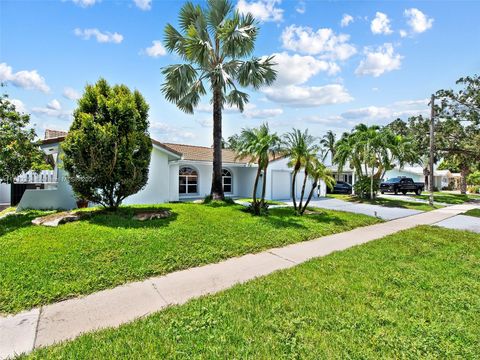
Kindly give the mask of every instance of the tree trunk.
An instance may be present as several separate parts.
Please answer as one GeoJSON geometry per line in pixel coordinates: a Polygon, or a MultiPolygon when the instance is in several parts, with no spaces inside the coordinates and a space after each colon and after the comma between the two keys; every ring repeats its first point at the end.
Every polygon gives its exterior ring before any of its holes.
{"type": "Polygon", "coordinates": [[[372,200],[374,199],[373,190],[373,185],[374,171],[374,167],[372,167],[372,172],[370,178],[370,199],[372,200]]]}
{"type": "Polygon", "coordinates": [[[10,206],[15,206],[14,202],[13,204],[14,196],[14,183],[13,178],[9,178],[12,179],[8,182],[10,185],[10,206]]]}
{"type": "Polygon", "coordinates": [[[295,188],[296,176],[299,170],[296,165],[295,167],[292,176],[292,184],[291,188],[293,203],[295,212],[296,210],[297,212],[297,207],[295,195],[295,188]]]}
{"type": "Polygon", "coordinates": [[[299,208],[300,212],[302,210],[302,206],[305,190],[306,184],[308,177],[308,172],[305,167],[304,176],[304,178],[302,186],[301,195],[299,204],[299,208]]]}
{"type": "Polygon", "coordinates": [[[253,194],[252,198],[253,202],[254,205],[256,202],[256,197],[258,185],[259,179],[261,173],[261,169],[262,168],[258,167],[256,176],[254,184],[253,194]]]}
{"type": "Polygon", "coordinates": [[[212,180],[211,195],[213,200],[224,200],[224,195],[222,183],[222,117],[221,94],[221,89],[214,89],[213,100],[213,169],[212,180]]]}
{"type": "Polygon", "coordinates": [[[268,161],[267,161],[264,167],[263,172],[263,184],[261,200],[261,206],[262,208],[265,202],[266,187],[267,169],[268,165],[268,161]]]}
{"type": "Polygon", "coordinates": [[[469,171],[468,167],[463,166],[461,169],[461,175],[460,188],[461,194],[464,194],[464,196],[467,192],[467,176],[469,175],[469,171]]]}
{"type": "Polygon", "coordinates": [[[308,197],[306,201],[304,206],[301,211],[301,215],[303,215],[303,214],[307,208],[307,207],[311,200],[313,196],[313,194],[318,185],[318,181],[315,181],[313,184],[308,197]]]}

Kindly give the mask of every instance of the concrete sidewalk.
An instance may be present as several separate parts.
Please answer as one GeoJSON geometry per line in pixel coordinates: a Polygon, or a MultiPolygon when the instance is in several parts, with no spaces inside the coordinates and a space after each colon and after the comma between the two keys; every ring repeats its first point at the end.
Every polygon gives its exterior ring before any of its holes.
{"type": "Polygon", "coordinates": [[[48,305],[12,316],[0,318],[0,359],[31,351],[36,348],[75,338],[83,333],[109,327],[114,327],[153,313],[171,305],[184,303],[193,298],[227,289],[232,286],[281,269],[289,268],[313,258],[323,256],[377,239],[390,234],[417,226],[434,224],[476,207],[472,205],[456,205],[395,220],[324,237],[262,252],[231,259],[218,263],[184,270],[102,291],[86,296],[48,305]]]}

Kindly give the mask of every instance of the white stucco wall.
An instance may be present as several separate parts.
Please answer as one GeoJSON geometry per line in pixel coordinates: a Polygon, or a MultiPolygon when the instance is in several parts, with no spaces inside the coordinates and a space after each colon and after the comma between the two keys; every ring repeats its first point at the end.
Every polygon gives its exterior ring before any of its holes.
{"type": "Polygon", "coordinates": [[[58,173],[57,177],[58,181],[56,188],[51,188],[36,190],[26,190],[17,206],[17,211],[21,211],[27,209],[31,209],[48,210],[52,209],[65,210],[70,210],[76,208],[76,202],[73,191],[67,180],[65,172],[61,169],[57,169],[58,173]]]}
{"type": "Polygon", "coordinates": [[[164,152],[153,146],[151,157],[148,180],[145,188],[135,194],[130,196],[123,201],[124,205],[133,204],[153,204],[162,203],[170,201],[169,180],[170,169],[168,159],[168,155],[164,152]]]}
{"type": "Polygon", "coordinates": [[[11,193],[10,184],[2,183],[0,183],[0,204],[10,204],[10,197],[11,193]]]}

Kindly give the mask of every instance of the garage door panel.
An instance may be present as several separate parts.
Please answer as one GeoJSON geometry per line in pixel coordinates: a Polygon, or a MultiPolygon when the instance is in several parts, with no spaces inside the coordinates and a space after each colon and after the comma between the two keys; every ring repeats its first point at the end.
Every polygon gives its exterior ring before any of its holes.
{"type": "Polygon", "coordinates": [[[281,200],[290,199],[291,185],[291,173],[284,171],[272,171],[272,199],[277,200],[281,200]]]}

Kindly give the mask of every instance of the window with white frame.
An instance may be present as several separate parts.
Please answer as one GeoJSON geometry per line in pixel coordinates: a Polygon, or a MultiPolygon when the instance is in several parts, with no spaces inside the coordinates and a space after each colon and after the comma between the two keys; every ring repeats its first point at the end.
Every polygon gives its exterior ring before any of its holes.
{"type": "Polygon", "coordinates": [[[196,170],[190,167],[181,167],[179,170],[179,194],[185,195],[194,194],[198,194],[198,174],[196,170]]]}
{"type": "Polygon", "coordinates": [[[232,176],[231,172],[227,169],[223,169],[222,172],[222,181],[223,189],[224,193],[232,193],[233,191],[233,187],[232,176]]]}

